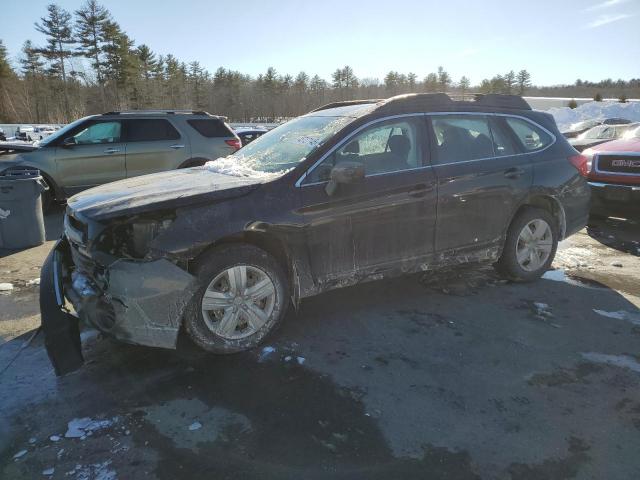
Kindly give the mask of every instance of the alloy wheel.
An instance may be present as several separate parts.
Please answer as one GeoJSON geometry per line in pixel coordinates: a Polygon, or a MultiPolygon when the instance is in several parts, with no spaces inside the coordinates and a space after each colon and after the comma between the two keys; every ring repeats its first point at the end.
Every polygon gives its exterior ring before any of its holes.
{"type": "Polygon", "coordinates": [[[203,295],[201,305],[203,318],[208,328],[215,334],[225,339],[234,340],[249,337],[262,328],[272,315],[276,299],[276,290],[273,282],[267,273],[258,267],[246,265],[236,265],[225,270],[214,278],[207,287],[203,295]]]}

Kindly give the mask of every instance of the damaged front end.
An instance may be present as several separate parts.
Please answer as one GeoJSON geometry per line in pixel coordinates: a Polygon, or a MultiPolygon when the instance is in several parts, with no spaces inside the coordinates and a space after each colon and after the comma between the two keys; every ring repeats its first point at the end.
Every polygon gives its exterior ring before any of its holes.
{"type": "Polygon", "coordinates": [[[166,348],[175,348],[184,310],[193,295],[195,279],[180,262],[149,247],[153,239],[171,224],[171,217],[136,217],[112,221],[105,225],[87,220],[69,209],[65,218],[65,232],[63,238],[57,243],[42,269],[41,286],[41,315],[46,347],[57,375],[68,373],[80,367],[83,363],[78,326],[79,321],[115,338],[129,343],[166,348]]]}

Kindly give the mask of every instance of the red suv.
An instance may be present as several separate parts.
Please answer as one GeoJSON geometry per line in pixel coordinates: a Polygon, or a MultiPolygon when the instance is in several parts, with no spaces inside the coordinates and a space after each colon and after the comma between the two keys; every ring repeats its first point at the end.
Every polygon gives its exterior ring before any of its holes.
{"type": "Polygon", "coordinates": [[[589,174],[589,182],[592,188],[592,197],[591,214],[598,216],[621,216],[627,218],[640,218],[640,138],[636,137],[607,142],[586,150],[582,153],[591,159],[591,166],[589,174]]]}

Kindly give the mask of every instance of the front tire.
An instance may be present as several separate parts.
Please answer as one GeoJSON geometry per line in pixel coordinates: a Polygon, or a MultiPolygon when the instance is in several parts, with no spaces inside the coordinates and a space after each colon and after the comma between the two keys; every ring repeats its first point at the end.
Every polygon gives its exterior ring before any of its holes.
{"type": "Polygon", "coordinates": [[[220,247],[205,255],[198,263],[195,274],[198,280],[197,290],[185,312],[185,328],[192,340],[200,347],[211,352],[221,354],[235,353],[256,347],[281,325],[289,304],[289,286],[283,270],[275,258],[263,250],[251,245],[241,244],[220,247]]]}
{"type": "Polygon", "coordinates": [[[512,281],[527,282],[540,278],[549,268],[554,259],[558,243],[558,228],[554,217],[547,211],[539,208],[527,207],[520,212],[512,222],[508,230],[504,248],[501,256],[495,266],[499,273],[512,281]]]}

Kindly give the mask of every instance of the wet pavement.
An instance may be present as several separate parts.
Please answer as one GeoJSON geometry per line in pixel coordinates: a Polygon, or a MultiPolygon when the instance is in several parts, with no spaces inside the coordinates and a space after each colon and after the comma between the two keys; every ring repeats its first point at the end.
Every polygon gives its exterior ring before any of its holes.
{"type": "Polygon", "coordinates": [[[54,376],[39,335],[27,344],[32,334],[22,321],[39,315],[29,298],[37,298],[37,286],[26,284],[46,248],[0,258],[0,281],[14,282],[16,290],[2,296],[0,318],[0,369],[17,358],[0,377],[0,479],[54,478],[67,479],[356,478],[537,479],[592,478],[623,479],[640,478],[640,250],[640,225],[609,219],[597,223],[562,244],[552,271],[537,283],[522,285],[502,281],[490,268],[451,271],[437,276],[413,276],[343,289],[305,300],[299,312],[290,312],[281,330],[261,350],[230,356],[204,354],[182,337],[177,352],[120,344],[88,331],[82,337],[87,364],[80,371],[59,379],[54,376]]]}

